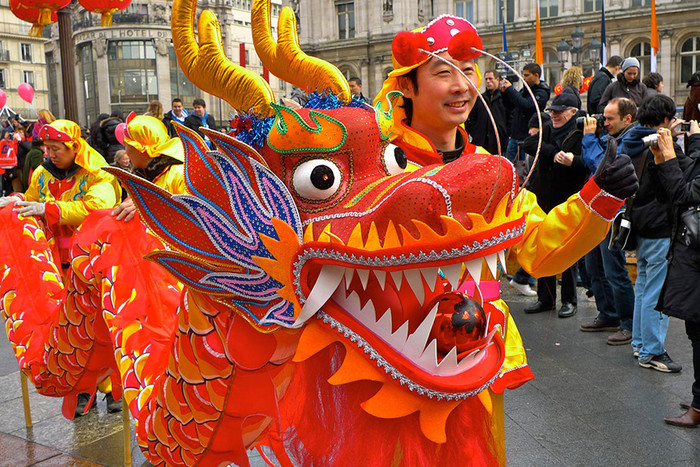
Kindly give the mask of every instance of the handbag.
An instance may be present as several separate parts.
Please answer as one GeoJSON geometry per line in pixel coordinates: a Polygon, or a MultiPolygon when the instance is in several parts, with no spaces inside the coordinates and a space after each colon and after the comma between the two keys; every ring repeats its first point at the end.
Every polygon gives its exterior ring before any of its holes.
{"type": "Polygon", "coordinates": [[[680,214],[682,229],[680,233],[682,242],[688,247],[696,250],[700,250],[700,206],[691,206],[680,214]]]}

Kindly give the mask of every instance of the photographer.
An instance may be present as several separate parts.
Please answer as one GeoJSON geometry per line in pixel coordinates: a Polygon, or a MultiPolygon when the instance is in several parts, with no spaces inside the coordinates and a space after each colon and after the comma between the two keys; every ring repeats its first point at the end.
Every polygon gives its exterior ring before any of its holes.
{"type": "MultiPolygon", "coordinates": [[[[609,248],[611,232],[605,240],[585,256],[585,264],[591,279],[591,288],[595,299],[598,316],[591,321],[581,324],[580,329],[585,332],[616,331],[607,338],[608,345],[624,345],[632,342],[632,333],[634,302],[634,288],[625,265],[626,259],[624,251],[619,248],[609,248]]],[[[614,137],[619,145],[625,135],[635,126],[633,122],[637,111],[636,104],[627,98],[615,98],[609,102],[605,108],[602,118],[585,117],[584,134],[582,144],[582,157],[585,165],[593,173],[604,156],[608,136],[614,137]]]]}
{"type": "Polygon", "coordinates": [[[676,158],[671,133],[668,129],[659,129],[658,148],[652,149],[662,185],[673,206],[672,245],[668,255],[668,270],[658,303],[657,309],[670,316],[676,317],[685,321],[686,333],[692,344],[694,375],[692,390],[693,399],[689,405],[681,404],[687,411],[679,417],[667,417],[663,419],[669,424],[684,427],[692,427],[700,425],[700,310],[697,305],[700,301],[700,288],[696,287],[700,279],[700,266],[698,236],[690,235],[681,216],[689,216],[697,222],[697,215],[693,216],[700,202],[700,128],[697,121],[691,121],[689,136],[689,158],[676,158]],[[694,237],[695,243],[691,241],[694,237]]]}
{"type": "MultiPolygon", "coordinates": [[[[546,214],[582,188],[589,177],[589,172],[584,166],[580,154],[581,149],[582,131],[576,127],[576,117],[579,113],[580,100],[569,93],[562,93],[554,98],[548,110],[551,115],[551,121],[544,124],[542,130],[542,145],[539,157],[527,188],[537,195],[538,203],[546,214]]],[[[577,310],[576,286],[577,282],[577,269],[575,264],[562,273],[561,298],[561,306],[557,315],[562,318],[573,316],[577,310]]],[[[556,276],[538,278],[538,301],[533,305],[525,308],[525,312],[530,313],[544,312],[554,309],[556,304],[556,276]]],[[[528,155],[535,156],[538,143],[538,134],[527,136],[522,147],[528,155]]]]}
{"type": "Polygon", "coordinates": [[[496,127],[495,129],[482,100],[477,98],[465,126],[472,143],[486,149],[490,154],[505,154],[510,124],[510,108],[506,107],[500,88],[501,76],[497,70],[489,70],[484,73],[484,81],[486,89],[482,95],[492,114],[496,127]],[[496,135],[497,130],[501,148],[499,153],[496,135]]]}
{"type": "MultiPolygon", "coordinates": [[[[630,239],[636,243],[637,269],[637,279],[635,285],[635,299],[632,346],[640,366],[663,372],[679,372],[682,366],[673,362],[666,352],[664,346],[669,317],[661,315],[655,309],[666,275],[667,263],[666,256],[669,246],[671,234],[671,204],[663,188],[658,170],[654,163],[654,155],[648,147],[656,136],[659,129],[664,128],[671,130],[681,122],[675,122],[675,104],[670,97],[659,94],[643,102],[637,112],[638,124],[623,137],[620,151],[630,156],[639,176],[639,189],[634,198],[630,217],[632,230],[630,239]]],[[[674,151],[678,157],[684,157],[680,147],[674,143],[674,151]]]]}

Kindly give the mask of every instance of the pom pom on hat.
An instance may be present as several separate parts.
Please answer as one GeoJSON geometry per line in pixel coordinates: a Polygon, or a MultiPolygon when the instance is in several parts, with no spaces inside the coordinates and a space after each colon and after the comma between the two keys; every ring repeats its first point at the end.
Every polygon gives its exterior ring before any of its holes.
{"type": "Polygon", "coordinates": [[[422,33],[416,32],[403,31],[396,35],[392,42],[392,53],[394,58],[403,67],[414,65],[428,57],[420,50],[429,50],[430,47],[426,37],[422,33]]]}
{"type": "Polygon", "coordinates": [[[474,49],[482,49],[483,45],[482,41],[475,29],[471,28],[456,34],[450,41],[448,45],[448,54],[457,60],[473,60],[482,54],[474,49]]]}

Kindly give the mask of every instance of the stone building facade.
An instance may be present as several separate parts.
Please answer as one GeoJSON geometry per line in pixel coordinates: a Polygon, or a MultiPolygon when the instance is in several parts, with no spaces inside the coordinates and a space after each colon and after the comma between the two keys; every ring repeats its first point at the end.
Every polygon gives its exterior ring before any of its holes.
{"type": "MultiPolygon", "coordinates": [[[[374,96],[380,90],[383,80],[391,69],[391,40],[398,31],[416,29],[440,14],[449,13],[467,18],[478,28],[486,51],[496,54],[503,51],[502,18],[505,17],[507,44],[513,62],[518,70],[534,57],[535,43],[536,0],[419,0],[410,2],[397,0],[295,0],[294,4],[300,19],[300,40],[305,51],[336,64],[346,76],[359,76],[363,81],[363,91],[366,96],[374,96]]],[[[658,71],[664,76],[665,92],[681,107],[687,95],[685,83],[694,71],[700,70],[700,0],[656,0],[660,48],[658,56],[658,71]]],[[[556,48],[563,38],[572,46],[572,35],[577,25],[584,34],[581,54],[570,54],[563,66],[568,67],[574,63],[589,69],[597,68],[598,63],[590,59],[589,47],[593,39],[600,41],[602,0],[540,0],[542,38],[545,58],[544,77],[553,87],[559,80],[562,67],[556,48]]],[[[650,70],[650,0],[605,0],[607,55],[636,56],[642,61],[642,75],[650,70]]],[[[494,60],[482,57],[478,61],[481,71],[497,67],[494,60]]]]}

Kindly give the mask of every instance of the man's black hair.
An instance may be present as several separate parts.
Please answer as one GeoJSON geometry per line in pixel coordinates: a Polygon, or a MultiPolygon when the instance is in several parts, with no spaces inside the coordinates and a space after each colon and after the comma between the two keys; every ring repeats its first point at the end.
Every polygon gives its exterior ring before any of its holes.
{"type": "Polygon", "coordinates": [[[661,74],[656,72],[649,72],[642,80],[642,82],[647,88],[656,89],[661,82],[663,82],[663,78],[661,74]]]}
{"type": "Polygon", "coordinates": [[[179,98],[177,97],[173,99],[172,100],[171,105],[177,102],[182,103],[184,102],[179,98]]]}
{"type": "MultiPolygon", "coordinates": [[[[414,93],[418,93],[418,84],[417,73],[418,67],[412,69],[402,77],[409,79],[414,89],[414,93]]],[[[412,116],[413,108],[412,99],[408,98],[404,96],[403,101],[404,102],[403,106],[407,119],[408,124],[410,125],[412,120],[412,116]]]]}
{"type": "Polygon", "coordinates": [[[193,100],[193,107],[197,105],[199,105],[205,108],[206,108],[206,104],[203,98],[197,98],[193,100]]]}
{"type": "Polygon", "coordinates": [[[539,64],[538,64],[534,62],[526,64],[523,68],[523,71],[527,71],[534,75],[535,74],[541,77],[542,75],[542,70],[539,64]]]}
{"type": "Polygon", "coordinates": [[[485,71],[484,76],[484,78],[487,73],[491,73],[493,74],[495,79],[500,80],[501,78],[501,74],[498,70],[494,69],[490,69],[485,71]]]}
{"type": "Polygon", "coordinates": [[[607,60],[606,66],[609,67],[617,67],[622,65],[623,59],[621,56],[614,55],[607,60]]]}
{"type": "Polygon", "coordinates": [[[362,86],[362,80],[358,77],[352,76],[354,77],[349,78],[348,82],[353,81],[357,84],[357,85],[362,86]]]}
{"type": "Polygon", "coordinates": [[[662,94],[658,94],[644,101],[639,107],[637,111],[637,119],[640,124],[647,127],[655,127],[661,125],[667,118],[672,120],[675,116],[676,108],[674,101],[668,96],[662,94]]]}

